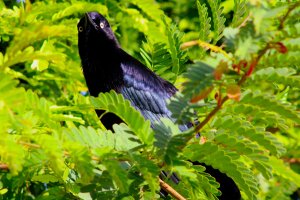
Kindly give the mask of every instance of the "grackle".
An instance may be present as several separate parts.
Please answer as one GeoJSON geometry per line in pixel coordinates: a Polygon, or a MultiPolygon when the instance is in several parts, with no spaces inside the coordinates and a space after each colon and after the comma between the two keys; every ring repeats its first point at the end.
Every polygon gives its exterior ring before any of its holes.
{"type": "MultiPolygon", "coordinates": [[[[114,90],[122,95],[131,102],[131,105],[141,113],[145,118],[150,120],[152,125],[155,121],[159,121],[163,116],[171,119],[171,114],[166,105],[166,100],[175,94],[177,90],[171,83],[158,76],[137,60],[125,52],[120,46],[107,20],[100,14],[96,12],[89,12],[82,17],[77,25],[78,29],[78,46],[84,75],[89,91],[92,96],[97,96],[101,92],[108,92],[114,90]]],[[[106,113],[101,119],[104,126],[108,129],[112,129],[113,124],[122,122],[122,120],[112,113],[106,113]]],[[[224,174],[217,171],[212,168],[212,171],[222,176],[226,176],[233,184],[234,189],[238,191],[238,195],[241,195],[233,181],[224,174]]],[[[179,180],[174,173],[170,178],[177,184],[179,180]]],[[[181,125],[179,128],[183,131],[187,129],[188,125],[181,125]]],[[[97,110],[98,117],[104,112],[97,110]]],[[[225,195],[222,199],[226,199],[225,195]]],[[[223,193],[229,191],[222,191],[223,193]]]]}

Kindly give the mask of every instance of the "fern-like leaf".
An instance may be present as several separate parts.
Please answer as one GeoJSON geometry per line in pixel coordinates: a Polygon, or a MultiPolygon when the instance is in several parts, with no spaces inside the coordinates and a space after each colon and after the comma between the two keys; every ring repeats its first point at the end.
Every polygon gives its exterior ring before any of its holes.
{"type": "Polygon", "coordinates": [[[138,170],[142,175],[145,180],[147,185],[149,185],[151,191],[152,197],[153,198],[156,194],[155,192],[159,190],[159,183],[157,175],[160,173],[159,170],[158,166],[152,161],[145,157],[139,154],[135,153],[129,153],[133,161],[134,168],[137,168],[138,170]]]}
{"type": "Polygon", "coordinates": [[[164,78],[172,82],[176,81],[177,76],[186,70],[185,64],[187,60],[186,52],[181,50],[180,47],[182,43],[181,39],[183,38],[183,33],[179,31],[178,27],[173,24],[169,25],[170,24],[166,21],[166,17],[163,17],[162,20],[165,26],[165,34],[168,38],[162,42],[152,43],[151,40],[148,40],[148,43],[144,43],[144,49],[141,49],[141,55],[145,61],[146,65],[151,69],[164,78]]]}
{"type": "Polygon", "coordinates": [[[197,2],[197,7],[199,16],[200,26],[200,32],[199,39],[203,41],[207,42],[211,41],[209,39],[210,29],[211,25],[210,24],[211,18],[209,17],[208,16],[207,8],[205,4],[201,4],[199,0],[197,2]]]}
{"type": "Polygon", "coordinates": [[[226,108],[226,112],[230,113],[235,114],[235,116],[243,115],[245,112],[247,118],[251,118],[254,123],[259,126],[277,127],[283,130],[288,130],[288,128],[286,120],[279,115],[279,114],[266,111],[259,109],[258,110],[256,106],[254,106],[247,104],[237,104],[233,106],[231,106],[226,108]]]}
{"type": "Polygon", "coordinates": [[[106,168],[108,172],[113,179],[116,184],[121,192],[124,193],[128,192],[129,188],[129,185],[127,176],[127,172],[123,169],[118,161],[111,159],[104,159],[102,163],[106,168]]]}
{"type": "Polygon", "coordinates": [[[224,24],[226,19],[222,16],[222,8],[220,8],[219,0],[208,0],[208,2],[210,6],[212,13],[213,20],[214,32],[214,39],[213,41],[215,45],[217,41],[219,41],[222,36],[222,33],[225,27],[224,24]]]}
{"type": "Polygon", "coordinates": [[[285,151],[285,149],[281,143],[274,136],[267,132],[263,129],[256,127],[255,127],[249,122],[240,117],[232,116],[223,116],[222,119],[220,118],[213,123],[213,126],[220,130],[222,129],[226,130],[230,130],[230,134],[233,134],[240,137],[242,136],[249,139],[250,141],[254,141],[256,142],[263,147],[268,150],[273,154],[278,156],[282,155],[285,151]]]}
{"type": "Polygon", "coordinates": [[[297,71],[290,69],[292,68],[277,68],[269,67],[257,71],[252,78],[253,80],[258,81],[262,81],[262,80],[273,83],[277,83],[282,84],[293,87],[294,88],[299,88],[300,86],[300,77],[298,76],[291,76],[297,73],[295,72],[297,71]]]}
{"type": "Polygon", "coordinates": [[[202,62],[197,62],[189,67],[187,73],[184,74],[184,77],[188,79],[184,84],[184,88],[182,92],[185,96],[192,98],[194,96],[198,95],[199,93],[213,84],[213,68],[210,66],[202,62]]]}
{"type": "Polygon", "coordinates": [[[248,104],[259,107],[261,109],[268,111],[277,113],[283,117],[287,118],[299,124],[300,124],[300,118],[299,114],[289,107],[280,103],[272,97],[268,96],[259,95],[255,95],[251,93],[248,93],[242,98],[241,103],[246,104],[248,104]]]}
{"type": "Polygon", "coordinates": [[[32,28],[24,28],[22,32],[23,33],[19,33],[20,35],[16,35],[10,46],[9,48],[8,46],[7,52],[8,58],[14,57],[14,55],[26,48],[28,47],[35,42],[38,41],[51,37],[67,37],[71,35],[75,35],[76,31],[77,30],[71,29],[71,28],[64,25],[53,25],[51,26],[47,25],[40,23],[42,24],[37,24],[31,25],[34,27],[32,28]],[[25,41],[21,35],[25,35],[28,36],[26,40],[25,41]]]}
{"type": "Polygon", "coordinates": [[[189,103],[189,102],[181,93],[177,93],[171,100],[171,101],[168,105],[168,107],[172,113],[172,117],[175,119],[178,124],[186,124],[194,120],[196,116],[193,108],[194,106],[193,104],[189,103]]]}
{"type": "Polygon", "coordinates": [[[2,130],[0,132],[0,142],[1,148],[0,150],[1,162],[6,162],[9,167],[10,170],[13,175],[17,175],[23,168],[23,164],[25,163],[25,159],[26,151],[20,144],[17,144],[15,140],[16,140],[14,136],[8,134],[2,130]]]}
{"type": "Polygon", "coordinates": [[[292,182],[289,180],[283,178],[279,178],[279,180],[273,181],[272,182],[275,187],[274,186],[269,189],[271,190],[269,190],[266,198],[274,200],[291,200],[291,196],[297,189],[297,185],[292,182]]]}
{"type": "Polygon", "coordinates": [[[192,164],[188,162],[187,164],[187,161],[185,165],[177,165],[173,167],[174,171],[179,173],[180,174],[180,178],[183,183],[185,183],[185,185],[183,189],[181,185],[178,191],[184,190],[188,190],[192,189],[186,196],[188,196],[193,199],[200,199],[215,200],[219,199],[215,196],[219,196],[221,194],[219,190],[217,188],[220,186],[218,182],[211,175],[204,172],[205,169],[206,168],[200,165],[192,165],[192,164]]]}
{"type": "Polygon", "coordinates": [[[300,175],[294,171],[286,164],[281,160],[274,157],[270,157],[270,163],[273,167],[273,173],[277,174],[277,175],[282,177],[292,182],[298,186],[296,187],[300,187],[300,181],[299,183],[300,177],[300,175]]]}
{"type": "MultiPolygon", "coordinates": [[[[161,23],[161,16],[164,15],[163,11],[159,8],[159,4],[155,3],[154,4],[152,0],[130,0],[131,3],[139,7],[142,11],[146,13],[148,17],[149,17],[158,23],[161,23]]],[[[167,19],[169,23],[170,20],[171,19],[167,19]]]]}
{"type": "Polygon", "coordinates": [[[150,127],[150,121],[148,120],[146,121],[142,115],[135,109],[131,106],[129,101],[124,99],[124,97],[120,94],[118,94],[114,91],[112,91],[108,93],[100,93],[98,97],[99,98],[91,97],[91,102],[93,106],[97,109],[104,110],[111,112],[115,114],[123,120],[128,126],[137,136],[140,140],[142,142],[146,144],[151,144],[153,141],[153,136],[152,131],[150,127]]]}
{"type": "Polygon", "coordinates": [[[17,87],[18,82],[14,80],[8,75],[1,72],[0,73],[0,118],[1,120],[0,127],[2,131],[6,130],[6,129],[9,124],[9,122],[13,116],[14,115],[20,112],[24,112],[23,104],[25,100],[25,90],[21,88],[17,88],[16,85],[17,87]]]}
{"type": "Polygon", "coordinates": [[[188,146],[184,149],[184,156],[193,161],[203,162],[217,169],[231,177],[241,190],[245,192],[249,199],[255,199],[258,192],[257,182],[254,177],[255,177],[253,173],[244,163],[239,160],[240,155],[232,152],[228,153],[221,148],[221,147],[208,141],[202,145],[198,144],[192,144],[188,146]]]}
{"type": "Polygon", "coordinates": [[[69,129],[64,129],[63,137],[66,143],[72,146],[72,144],[76,143],[79,145],[84,146],[90,148],[102,148],[113,149],[121,151],[129,151],[135,148],[137,148],[141,145],[138,140],[138,139],[126,125],[122,123],[121,125],[116,124],[113,126],[114,134],[110,131],[104,131],[99,129],[95,130],[94,128],[90,127],[85,127],[81,126],[78,128],[73,127],[69,129]]]}
{"type": "Polygon", "coordinates": [[[170,80],[174,79],[174,73],[170,72],[172,67],[172,59],[170,54],[167,48],[167,45],[163,43],[158,43],[152,44],[148,42],[145,49],[141,49],[141,55],[143,58],[148,68],[152,69],[155,73],[164,78],[168,80],[170,80]]]}
{"type": "Polygon", "coordinates": [[[176,158],[178,153],[186,144],[192,135],[194,134],[193,131],[189,131],[184,133],[181,133],[178,127],[172,123],[173,122],[168,119],[162,118],[160,123],[158,124],[154,124],[155,138],[156,139],[154,143],[155,146],[158,147],[157,155],[162,158],[163,161],[170,165],[172,165],[172,161],[176,158]]]}
{"type": "Polygon", "coordinates": [[[247,14],[247,8],[246,10],[247,4],[248,3],[244,0],[234,0],[234,13],[231,25],[233,27],[237,27],[242,23],[244,19],[246,14],[247,14]]]}
{"type": "Polygon", "coordinates": [[[80,144],[78,145],[85,146],[90,148],[94,148],[107,147],[114,148],[115,146],[115,135],[109,131],[105,132],[100,130],[96,130],[91,127],[85,127],[81,126],[78,128],[74,127],[69,129],[64,129],[63,133],[63,137],[65,141],[71,145],[75,143],[80,144]]]}
{"type": "Polygon", "coordinates": [[[76,3],[71,5],[67,5],[66,8],[62,9],[58,12],[53,15],[52,18],[53,21],[59,20],[61,19],[77,13],[82,13],[94,11],[100,12],[103,15],[107,15],[107,11],[108,11],[107,7],[102,5],[98,3],[82,2],[76,2],[76,3]]]}
{"type": "Polygon", "coordinates": [[[221,134],[216,133],[218,134],[214,137],[214,142],[218,145],[222,145],[224,146],[224,150],[227,150],[232,151],[240,155],[245,156],[249,158],[254,161],[253,162],[254,166],[263,174],[266,179],[270,179],[272,176],[271,172],[272,168],[270,164],[268,164],[268,155],[255,143],[247,139],[237,139],[236,136],[230,136],[229,134],[219,133],[221,134]]]}
{"type": "Polygon", "coordinates": [[[187,60],[185,52],[180,49],[181,44],[181,40],[183,36],[183,33],[179,31],[179,29],[173,24],[172,23],[169,27],[165,17],[163,17],[163,21],[166,27],[166,34],[168,38],[168,45],[170,52],[170,53],[172,60],[172,72],[177,76],[178,74],[183,72],[185,68],[184,69],[184,64],[186,61],[187,60]]]}

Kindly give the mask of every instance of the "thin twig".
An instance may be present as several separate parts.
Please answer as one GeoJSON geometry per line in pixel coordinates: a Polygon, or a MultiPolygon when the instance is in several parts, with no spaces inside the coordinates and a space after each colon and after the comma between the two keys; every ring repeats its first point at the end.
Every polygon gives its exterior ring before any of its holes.
{"type": "Polygon", "coordinates": [[[291,164],[300,164],[300,158],[283,158],[283,161],[291,164]]]}
{"type": "Polygon", "coordinates": [[[195,46],[199,46],[206,49],[210,49],[211,51],[221,53],[226,57],[229,59],[231,59],[229,55],[222,49],[223,48],[215,45],[213,45],[211,44],[201,40],[191,40],[193,41],[189,41],[184,43],[180,46],[181,51],[182,50],[195,46]]]}
{"type": "Polygon", "coordinates": [[[245,26],[247,21],[250,19],[251,15],[250,13],[244,20],[237,28],[239,29],[244,26],[245,26]]]}
{"type": "Polygon", "coordinates": [[[182,45],[180,47],[181,51],[182,50],[195,46],[199,44],[198,40],[194,40],[190,41],[182,43],[182,45]]]}
{"type": "Polygon", "coordinates": [[[223,104],[229,99],[228,96],[225,96],[221,101],[221,103],[210,112],[207,116],[199,125],[195,127],[195,132],[198,133],[210,120],[222,107],[223,104]]]}
{"type": "Polygon", "coordinates": [[[280,21],[280,23],[278,29],[278,30],[282,30],[284,27],[284,23],[286,20],[291,11],[293,11],[296,7],[300,6],[300,2],[298,2],[289,7],[288,11],[286,13],[280,21]]]}
{"type": "MultiPolygon", "coordinates": [[[[95,156],[91,156],[91,160],[96,161],[100,162],[98,161],[100,161],[99,157],[95,156]]],[[[69,157],[70,155],[70,153],[66,151],[64,151],[64,156],[69,157]]],[[[128,160],[123,160],[126,161],[128,160]]],[[[120,159],[119,161],[121,161],[120,159]]]]}
{"type": "MultiPolygon", "coordinates": [[[[256,60],[257,65],[263,55],[267,52],[268,49],[270,49],[270,46],[268,42],[267,44],[259,53],[257,57],[252,60],[256,60]]],[[[240,86],[245,82],[247,78],[247,74],[245,73],[242,77],[238,83],[239,87],[240,86]]]]}
{"type": "MultiPolygon", "coordinates": [[[[221,103],[210,112],[207,116],[200,124],[195,127],[195,132],[198,133],[211,119],[222,107],[222,106],[229,98],[230,97],[226,96],[221,100],[221,103]]],[[[256,58],[253,58],[256,60],[257,64],[258,62],[261,58],[267,51],[270,47],[269,43],[267,43],[267,45],[261,50],[256,58]]],[[[239,86],[241,86],[246,80],[248,77],[246,72],[242,77],[238,83],[239,86]]]]}
{"type": "Polygon", "coordinates": [[[28,148],[40,149],[39,148],[41,147],[39,145],[35,144],[22,141],[18,141],[18,143],[28,148]]]}
{"type": "Polygon", "coordinates": [[[8,165],[4,163],[0,163],[0,169],[3,170],[9,170],[9,169],[8,165]]]}
{"type": "Polygon", "coordinates": [[[186,198],[185,198],[174,189],[168,184],[162,180],[160,178],[159,181],[161,188],[171,195],[173,197],[178,200],[186,200],[186,198]]]}

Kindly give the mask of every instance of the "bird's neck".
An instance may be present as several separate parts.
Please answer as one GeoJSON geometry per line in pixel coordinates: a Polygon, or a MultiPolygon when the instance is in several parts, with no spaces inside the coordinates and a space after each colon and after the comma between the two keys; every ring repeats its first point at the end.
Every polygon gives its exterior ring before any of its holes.
{"type": "Polygon", "coordinates": [[[121,67],[121,63],[118,51],[118,49],[114,48],[100,48],[96,50],[92,50],[87,54],[87,58],[82,62],[83,71],[89,91],[92,96],[97,96],[101,92],[109,92],[111,89],[118,90],[123,82],[123,73],[121,67]]]}

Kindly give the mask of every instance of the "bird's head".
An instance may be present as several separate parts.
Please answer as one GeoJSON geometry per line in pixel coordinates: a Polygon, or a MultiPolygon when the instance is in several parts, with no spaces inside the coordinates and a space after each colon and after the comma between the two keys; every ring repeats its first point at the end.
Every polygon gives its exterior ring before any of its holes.
{"type": "Polygon", "coordinates": [[[77,26],[78,30],[78,44],[80,56],[84,55],[90,51],[95,50],[107,50],[110,48],[114,48],[119,47],[119,45],[115,36],[106,18],[97,12],[88,12],[81,18],[77,26]]]}

